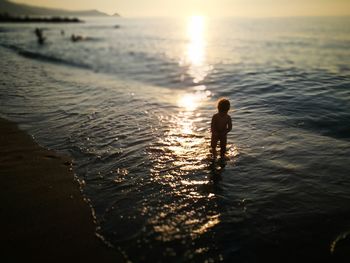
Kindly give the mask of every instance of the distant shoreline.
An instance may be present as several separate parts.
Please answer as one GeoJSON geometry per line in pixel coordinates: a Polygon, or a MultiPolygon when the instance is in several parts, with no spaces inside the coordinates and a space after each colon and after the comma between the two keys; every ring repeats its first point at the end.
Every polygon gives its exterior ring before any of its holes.
{"type": "Polygon", "coordinates": [[[65,17],[53,16],[49,17],[41,16],[14,16],[7,14],[0,14],[0,23],[84,23],[84,21],[74,17],[75,18],[65,17]]]}

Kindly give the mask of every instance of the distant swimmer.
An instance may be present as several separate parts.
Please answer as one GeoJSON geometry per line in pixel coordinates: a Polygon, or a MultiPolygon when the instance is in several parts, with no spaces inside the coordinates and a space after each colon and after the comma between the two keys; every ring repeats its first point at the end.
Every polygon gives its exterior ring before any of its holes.
{"type": "Polygon", "coordinates": [[[226,99],[220,99],[217,105],[218,111],[217,113],[213,115],[211,122],[211,149],[212,153],[216,158],[216,147],[218,142],[220,141],[220,149],[221,157],[224,157],[226,152],[227,139],[227,135],[232,129],[232,122],[231,118],[228,114],[228,112],[230,108],[230,102],[226,99]]]}
{"type": "Polygon", "coordinates": [[[79,35],[72,34],[71,37],[71,41],[74,42],[80,41],[84,40],[84,37],[79,35]]]}
{"type": "Polygon", "coordinates": [[[34,32],[37,38],[37,40],[40,45],[44,44],[44,43],[46,39],[43,35],[43,29],[37,28],[36,28],[34,32]]]}
{"type": "Polygon", "coordinates": [[[63,29],[59,32],[61,32],[61,36],[64,36],[65,35],[65,31],[63,29]]]}

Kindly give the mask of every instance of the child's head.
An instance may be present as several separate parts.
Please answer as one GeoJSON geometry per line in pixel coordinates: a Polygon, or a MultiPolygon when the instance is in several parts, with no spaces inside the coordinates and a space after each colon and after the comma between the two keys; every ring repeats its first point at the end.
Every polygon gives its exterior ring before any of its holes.
{"type": "Polygon", "coordinates": [[[227,99],[223,98],[219,100],[217,104],[218,111],[221,113],[227,113],[229,111],[230,107],[230,103],[227,99]]]}

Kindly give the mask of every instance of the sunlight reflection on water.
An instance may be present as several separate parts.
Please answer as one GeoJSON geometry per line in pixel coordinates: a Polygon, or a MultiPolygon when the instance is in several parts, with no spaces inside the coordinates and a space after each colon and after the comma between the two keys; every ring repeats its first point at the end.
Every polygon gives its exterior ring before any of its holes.
{"type": "MultiPolygon", "coordinates": [[[[152,181],[162,186],[165,190],[163,194],[164,202],[163,208],[149,207],[152,215],[148,221],[158,235],[157,239],[167,241],[178,239],[195,239],[220,223],[220,212],[216,208],[216,195],[214,190],[215,181],[212,177],[223,172],[225,166],[211,165],[212,160],[209,151],[209,127],[203,130],[207,118],[203,114],[201,108],[210,98],[212,94],[204,85],[193,87],[192,92],[179,93],[176,102],[178,112],[168,117],[162,116],[159,119],[165,127],[164,134],[158,138],[158,142],[150,153],[150,158],[154,161],[151,171],[152,181]],[[196,206],[191,205],[196,202],[196,206]]],[[[233,156],[238,154],[237,148],[233,145],[229,149],[228,155],[233,156]]]]}
{"type": "Polygon", "coordinates": [[[192,64],[196,66],[201,65],[204,63],[205,57],[205,43],[204,36],[205,22],[204,17],[200,16],[193,16],[189,18],[188,25],[188,30],[189,44],[187,48],[187,55],[192,64]]]}
{"type": "MultiPolygon", "coordinates": [[[[212,237],[212,231],[221,221],[221,212],[217,203],[216,183],[224,170],[225,165],[212,160],[209,150],[210,137],[208,120],[210,119],[206,109],[212,98],[212,93],[207,86],[198,84],[209,74],[210,67],[206,61],[205,21],[203,17],[194,17],[189,20],[187,25],[189,40],[187,48],[184,52],[187,73],[196,85],[185,89],[173,90],[164,98],[171,106],[164,111],[163,107],[154,113],[158,123],[152,131],[155,138],[147,149],[147,156],[150,163],[148,178],[142,182],[142,187],[152,190],[141,192],[146,194],[140,209],[142,216],[146,219],[145,228],[148,236],[152,241],[169,242],[180,240],[185,247],[191,247],[194,240],[200,240],[204,234],[209,241],[212,237]]],[[[197,254],[206,253],[211,247],[210,241],[196,250],[197,254]]],[[[237,150],[233,145],[229,150],[228,155],[235,156],[237,150]]]]}
{"type": "Polygon", "coordinates": [[[188,44],[186,48],[185,56],[180,63],[188,66],[188,73],[193,79],[193,83],[199,83],[204,80],[209,73],[212,68],[206,61],[206,47],[207,43],[206,38],[206,19],[202,16],[193,16],[188,19],[187,24],[187,30],[188,44]]]}
{"type": "Polygon", "coordinates": [[[163,135],[159,137],[157,142],[149,153],[153,164],[150,171],[153,182],[162,186],[162,197],[163,207],[153,207],[151,206],[146,209],[147,213],[151,215],[148,222],[153,228],[153,231],[157,233],[156,239],[164,241],[169,241],[178,239],[187,240],[193,240],[205,233],[220,222],[220,213],[216,208],[216,196],[212,190],[212,182],[210,178],[208,169],[209,161],[209,136],[208,129],[203,131],[203,126],[206,125],[206,116],[202,116],[201,108],[206,101],[210,99],[211,92],[206,89],[206,86],[202,85],[192,89],[192,92],[184,92],[179,94],[174,102],[177,107],[177,112],[167,117],[163,116],[158,117],[160,121],[165,128],[163,135]]]}

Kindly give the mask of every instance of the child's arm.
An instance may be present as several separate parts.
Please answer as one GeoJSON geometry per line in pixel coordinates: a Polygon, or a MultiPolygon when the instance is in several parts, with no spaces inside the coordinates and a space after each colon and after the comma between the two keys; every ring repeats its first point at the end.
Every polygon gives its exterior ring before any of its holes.
{"type": "Polygon", "coordinates": [[[215,121],[214,116],[216,115],[213,115],[211,122],[211,132],[212,134],[215,130],[215,122],[214,124],[215,121]]]}
{"type": "Polygon", "coordinates": [[[227,129],[227,133],[231,131],[232,129],[232,121],[230,116],[228,116],[228,122],[227,129]]]}

